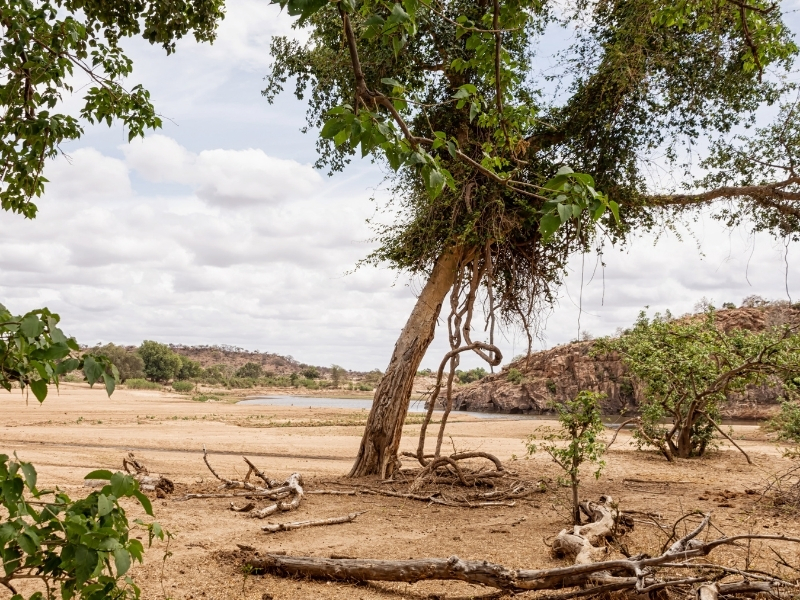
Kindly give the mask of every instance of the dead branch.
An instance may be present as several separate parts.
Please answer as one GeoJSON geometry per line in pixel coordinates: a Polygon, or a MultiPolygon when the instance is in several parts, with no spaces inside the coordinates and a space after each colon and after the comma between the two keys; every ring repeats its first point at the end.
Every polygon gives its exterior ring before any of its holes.
{"type": "Polygon", "coordinates": [[[710,515],[706,515],[695,529],[676,541],[658,556],[637,555],[628,558],[594,562],[595,558],[606,551],[602,544],[606,538],[619,534],[617,527],[621,519],[610,498],[602,498],[599,503],[583,503],[583,510],[594,517],[592,523],[561,532],[553,546],[555,551],[575,558],[575,565],[545,569],[513,569],[483,561],[462,560],[458,557],[402,560],[339,559],[268,554],[263,557],[252,557],[245,562],[257,572],[269,572],[287,576],[302,576],[333,580],[415,582],[426,580],[457,580],[513,592],[537,590],[574,590],[551,598],[556,600],[620,590],[641,595],[670,588],[685,592],[687,587],[699,584],[698,595],[705,600],[715,600],[724,595],[767,593],[773,595],[781,588],[798,589],[798,585],[764,573],[721,566],[708,563],[694,564],[691,559],[705,557],[717,547],[734,544],[739,540],[766,539],[800,544],[800,539],[786,536],[747,534],[724,537],[708,542],[699,540],[700,534],[710,528],[710,515]],[[677,567],[696,572],[686,577],[663,576],[658,569],[673,569],[677,567]],[[729,576],[741,577],[736,581],[722,581],[729,576]]]}
{"type": "Polygon", "coordinates": [[[250,512],[249,517],[262,519],[267,517],[273,514],[279,510],[279,506],[277,503],[268,506],[256,511],[250,512]]]}
{"type": "Polygon", "coordinates": [[[716,421],[709,416],[705,412],[697,410],[697,413],[702,415],[716,428],[718,432],[734,446],[743,454],[746,459],[748,464],[752,466],[753,462],[747,453],[726,433],[722,429],[717,423],[716,421]]]}
{"type": "Polygon", "coordinates": [[[324,526],[331,525],[349,523],[356,519],[360,515],[366,511],[361,511],[348,514],[344,516],[325,519],[311,520],[305,521],[274,524],[268,524],[261,529],[268,533],[274,533],[308,527],[324,526]]]}
{"type": "Polygon", "coordinates": [[[255,508],[255,504],[251,502],[241,507],[237,507],[232,501],[230,504],[230,510],[237,512],[250,512],[255,508]]]}

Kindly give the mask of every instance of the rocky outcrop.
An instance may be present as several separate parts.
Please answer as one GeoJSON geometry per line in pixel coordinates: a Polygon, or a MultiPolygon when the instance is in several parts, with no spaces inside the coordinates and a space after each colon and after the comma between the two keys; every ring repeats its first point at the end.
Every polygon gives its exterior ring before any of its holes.
{"type": "MultiPolygon", "coordinates": [[[[454,410],[519,414],[541,414],[554,412],[553,406],[574,398],[581,389],[605,393],[603,409],[606,414],[634,414],[641,399],[641,385],[630,376],[618,356],[591,356],[592,341],[568,344],[532,354],[509,365],[500,372],[463,387],[454,393],[454,410]]],[[[799,310],[786,304],[774,304],[768,306],[721,310],[717,314],[719,326],[726,331],[737,328],[757,331],[769,326],[784,323],[799,310]]],[[[778,390],[774,385],[753,386],[742,394],[732,394],[725,412],[729,418],[763,418],[776,410],[779,400],[778,390]]]]}

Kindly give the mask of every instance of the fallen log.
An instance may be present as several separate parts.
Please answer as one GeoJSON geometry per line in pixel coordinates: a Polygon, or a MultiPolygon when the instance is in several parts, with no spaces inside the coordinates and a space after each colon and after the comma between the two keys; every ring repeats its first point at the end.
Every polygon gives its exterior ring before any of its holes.
{"type": "Polygon", "coordinates": [[[308,527],[324,526],[329,525],[342,524],[351,522],[365,511],[360,512],[356,512],[340,517],[334,517],[326,519],[311,520],[305,521],[274,524],[268,524],[261,529],[268,533],[274,533],[308,527]]]}
{"type": "Polygon", "coordinates": [[[459,580],[470,584],[487,586],[511,592],[582,588],[556,597],[562,599],[622,590],[641,595],[668,588],[683,589],[701,582],[702,600],[718,600],[719,596],[765,592],[773,594],[780,588],[799,589],[797,584],[774,577],[765,578],[763,574],[706,563],[699,565],[691,563],[691,559],[705,557],[717,547],[734,544],[738,541],[757,539],[800,543],[800,539],[781,535],[742,534],[704,542],[697,539],[698,535],[709,527],[710,515],[706,516],[694,530],[674,543],[659,556],[639,555],[623,559],[592,562],[602,548],[591,543],[602,543],[603,539],[619,531],[621,516],[614,509],[610,498],[603,498],[600,503],[587,503],[584,509],[597,519],[592,523],[561,531],[558,552],[575,557],[575,565],[545,569],[513,569],[485,561],[464,560],[458,557],[400,560],[344,559],[269,554],[259,557],[254,556],[244,561],[254,572],[355,582],[386,581],[411,583],[427,580],[459,580]],[[699,571],[694,576],[679,578],[673,576],[659,577],[659,568],[672,569],[677,567],[699,571]],[[740,581],[724,582],[720,580],[731,575],[743,577],[740,581]]]}

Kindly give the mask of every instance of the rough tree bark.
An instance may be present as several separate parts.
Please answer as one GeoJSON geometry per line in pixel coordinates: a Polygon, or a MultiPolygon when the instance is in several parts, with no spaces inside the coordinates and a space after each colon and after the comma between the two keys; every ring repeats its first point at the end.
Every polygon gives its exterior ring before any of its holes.
{"type": "Polygon", "coordinates": [[[404,424],[412,391],[413,381],[422,359],[434,336],[436,324],[444,299],[454,283],[457,267],[464,254],[463,248],[453,248],[439,257],[396,344],[388,367],[375,392],[373,402],[357,457],[350,473],[350,477],[377,475],[384,479],[392,476],[399,464],[398,451],[404,424]]]}

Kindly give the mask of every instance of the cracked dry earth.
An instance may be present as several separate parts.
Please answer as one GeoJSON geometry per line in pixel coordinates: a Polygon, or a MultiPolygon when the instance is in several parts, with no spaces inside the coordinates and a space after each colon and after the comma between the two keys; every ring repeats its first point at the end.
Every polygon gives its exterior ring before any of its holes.
{"type": "MultiPolygon", "coordinates": [[[[456,582],[357,585],[244,574],[240,544],[259,550],[302,555],[394,559],[457,556],[520,568],[555,567],[566,563],[550,556],[548,543],[569,521],[567,489],[558,486],[558,469],[543,452],[525,460],[525,439],[537,427],[554,424],[543,421],[482,419],[455,415],[447,431],[458,451],[479,450],[495,453],[519,479],[546,482],[546,489],[510,506],[465,509],[385,496],[307,495],[297,512],[275,514],[267,520],[274,523],[333,517],[366,510],[353,523],[269,534],[260,531],[265,522],[229,510],[230,498],[175,500],[187,492],[216,491],[218,486],[201,459],[204,444],[217,471],[230,478],[242,478],[248,470],[240,456],[248,456],[265,474],[281,480],[298,471],[304,476],[306,490],[351,488],[354,482],[345,477],[358,448],[365,414],[356,410],[199,403],[175,394],[120,389],[108,400],[103,391],[76,384],[63,386],[41,405],[18,394],[7,395],[0,404],[0,453],[14,453],[37,466],[42,484],[64,488],[73,498],[85,493],[82,477],[93,468],[119,469],[128,450],[152,470],[176,482],[174,495],[153,501],[157,520],[175,536],[168,548],[158,541],[132,572],[146,599],[371,599],[472,598],[493,594],[493,590],[456,582]]],[[[666,537],[661,528],[642,513],[658,514],[657,523],[668,525],[690,510],[713,511],[713,524],[727,534],[755,531],[800,535],[800,515],[754,504],[757,490],[769,474],[789,466],[781,451],[756,425],[734,427],[736,439],[755,461],[749,466],[739,452],[725,444],[706,457],[669,464],[655,453],[634,451],[624,431],[606,456],[607,467],[599,481],[587,474],[582,485],[582,498],[611,494],[623,510],[637,511],[635,530],[623,539],[628,551],[656,553],[666,537]]],[[[734,547],[714,555],[723,564],[741,564],[744,550],[734,547]]],[[[768,560],[771,554],[766,543],[753,542],[750,561],[768,560]]],[[[405,427],[402,450],[412,450],[416,443],[419,425],[405,427]]],[[[800,565],[800,550],[786,546],[780,550],[790,564],[800,565]]],[[[131,520],[143,515],[132,503],[128,509],[131,520]]]]}

